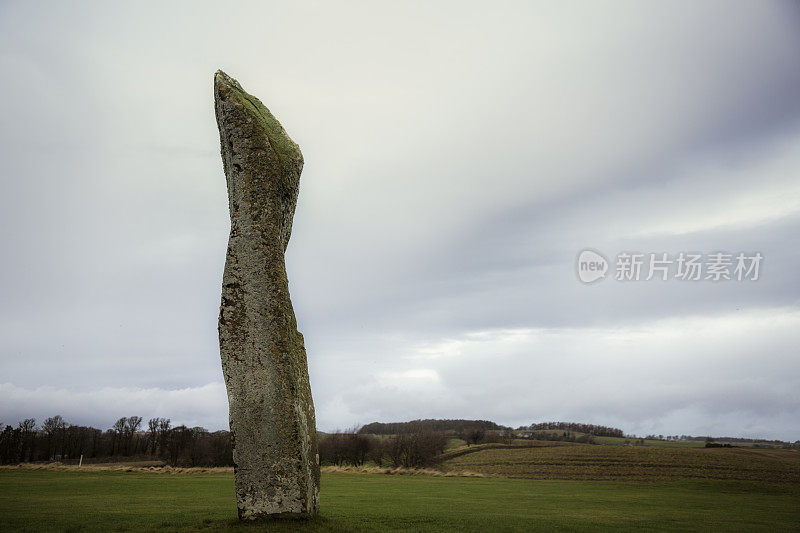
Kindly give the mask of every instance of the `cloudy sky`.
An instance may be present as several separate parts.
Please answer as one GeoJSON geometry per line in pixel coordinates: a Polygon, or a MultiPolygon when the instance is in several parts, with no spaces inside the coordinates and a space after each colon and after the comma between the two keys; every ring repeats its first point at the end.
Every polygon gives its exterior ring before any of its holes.
{"type": "Polygon", "coordinates": [[[356,2],[352,3],[0,2],[0,9],[0,328],[0,421],[62,414],[69,422],[107,427],[120,415],[165,416],[177,423],[227,429],[227,403],[219,359],[216,326],[229,220],[212,96],[213,73],[221,67],[268,106],[302,148],[306,161],[286,267],[300,329],[305,336],[319,429],[328,430],[371,422],[431,418],[481,418],[515,426],[549,419],[614,425],[630,433],[760,436],[796,440],[800,435],[800,9],[793,2],[597,2],[575,3],[356,2]],[[615,280],[615,256],[623,252],[763,254],[758,281],[615,280]],[[610,260],[607,277],[587,286],[577,279],[576,256],[589,247],[610,260]]]}

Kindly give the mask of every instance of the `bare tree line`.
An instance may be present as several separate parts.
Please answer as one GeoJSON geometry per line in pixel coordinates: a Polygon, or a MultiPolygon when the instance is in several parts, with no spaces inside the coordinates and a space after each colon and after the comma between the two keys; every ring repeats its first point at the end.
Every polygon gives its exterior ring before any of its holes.
{"type": "Polygon", "coordinates": [[[398,434],[409,431],[418,431],[421,429],[433,431],[451,432],[457,434],[465,434],[471,431],[499,431],[506,428],[493,422],[484,420],[446,419],[425,419],[423,420],[415,420],[407,422],[398,422],[386,423],[374,422],[361,427],[358,432],[364,434],[374,434],[383,435],[398,434]]]}
{"type": "Polygon", "coordinates": [[[173,466],[227,466],[232,464],[232,456],[229,431],[210,432],[202,427],[189,428],[183,425],[173,427],[169,418],[153,418],[148,421],[147,428],[143,428],[143,418],[139,416],[122,417],[105,431],[96,428],[70,424],[58,415],[46,419],[39,428],[34,418],[20,421],[16,427],[7,424],[0,434],[0,464],[43,461],[77,462],[82,455],[85,462],[100,462],[113,460],[160,459],[173,466]]]}
{"type": "Polygon", "coordinates": [[[540,423],[534,423],[528,426],[518,428],[523,431],[550,430],[560,430],[583,433],[595,436],[624,437],[624,431],[618,428],[592,424],[568,422],[542,422],[540,423]]]}
{"type": "MultiPolygon", "coordinates": [[[[174,466],[228,466],[233,464],[230,435],[227,431],[210,432],[202,427],[172,426],[169,418],[151,418],[146,424],[141,416],[121,417],[106,431],[91,427],[70,424],[61,416],[46,418],[40,427],[32,417],[21,421],[14,427],[8,424],[0,433],[0,464],[51,461],[77,463],[82,455],[85,462],[159,460],[174,466]]],[[[385,424],[375,423],[350,431],[319,435],[319,451],[321,464],[358,466],[370,463],[380,466],[416,468],[430,465],[443,452],[449,437],[458,437],[469,445],[493,442],[510,443],[515,439],[554,440],[593,443],[596,436],[620,436],[621,430],[604,426],[559,422],[538,423],[515,430],[484,421],[454,420],[419,420],[410,422],[385,424]],[[372,434],[369,430],[378,430],[379,434],[372,434]]],[[[734,442],[759,442],[787,447],[800,447],[800,441],[793,444],[781,441],[763,441],[741,438],[723,438],[734,442]]],[[[646,438],[665,440],[699,440],[714,441],[712,437],[671,436],[653,435],[646,438]]],[[[628,435],[626,443],[645,445],[645,439],[628,435]]]]}

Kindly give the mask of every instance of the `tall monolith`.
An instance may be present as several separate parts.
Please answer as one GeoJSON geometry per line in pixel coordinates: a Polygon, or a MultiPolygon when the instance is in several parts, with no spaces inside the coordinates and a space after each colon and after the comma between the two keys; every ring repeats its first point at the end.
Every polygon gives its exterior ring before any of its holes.
{"type": "Polygon", "coordinates": [[[221,308],[218,325],[222,365],[228,396],[238,512],[241,519],[308,517],[318,514],[320,477],[314,412],[303,337],[298,331],[289,293],[284,254],[289,241],[303,163],[301,152],[269,110],[256,98],[244,91],[238,82],[218,70],[214,80],[215,111],[221,140],[221,152],[227,184],[231,225],[223,279],[221,308]]]}

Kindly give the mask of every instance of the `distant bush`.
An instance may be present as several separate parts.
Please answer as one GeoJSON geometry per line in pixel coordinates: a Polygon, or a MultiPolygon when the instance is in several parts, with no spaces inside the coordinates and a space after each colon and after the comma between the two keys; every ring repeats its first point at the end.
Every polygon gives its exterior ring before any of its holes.
{"type": "Polygon", "coordinates": [[[344,433],[338,433],[321,434],[318,439],[318,448],[321,464],[327,464],[339,466],[347,464],[359,467],[365,463],[371,451],[377,448],[382,448],[377,438],[359,434],[354,432],[344,433]]]}
{"type": "Polygon", "coordinates": [[[321,464],[341,466],[345,465],[362,466],[368,460],[379,466],[387,465],[394,467],[419,468],[430,465],[436,456],[443,452],[448,439],[443,432],[424,429],[424,425],[415,426],[411,424],[401,434],[385,436],[366,435],[359,432],[321,434],[318,440],[321,464]]]}

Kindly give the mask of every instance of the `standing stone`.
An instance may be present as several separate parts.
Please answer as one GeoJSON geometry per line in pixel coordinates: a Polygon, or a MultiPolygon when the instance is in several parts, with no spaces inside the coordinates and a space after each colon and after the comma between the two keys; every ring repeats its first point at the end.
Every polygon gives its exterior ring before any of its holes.
{"type": "Polygon", "coordinates": [[[301,152],[269,110],[256,98],[245,92],[239,83],[221,71],[216,71],[214,87],[215,108],[221,143],[221,152],[227,184],[231,225],[223,281],[219,328],[221,360],[228,396],[238,512],[240,519],[287,517],[309,517],[318,513],[320,478],[314,413],[303,337],[298,331],[289,293],[284,255],[290,236],[303,160],[301,152]]]}

